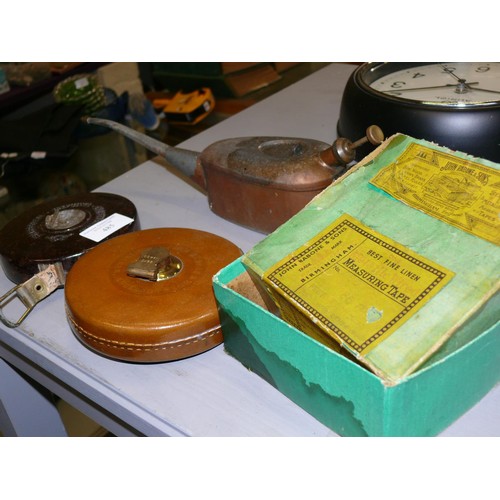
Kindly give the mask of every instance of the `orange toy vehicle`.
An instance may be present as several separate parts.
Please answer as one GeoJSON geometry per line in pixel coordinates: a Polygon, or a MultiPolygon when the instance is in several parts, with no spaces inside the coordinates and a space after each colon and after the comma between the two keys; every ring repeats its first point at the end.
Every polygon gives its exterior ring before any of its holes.
{"type": "Polygon", "coordinates": [[[157,109],[161,109],[167,122],[174,124],[189,124],[193,125],[204,119],[215,107],[215,100],[211,90],[208,88],[203,88],[186,94],[181,91],[177,92],[171,99],[154,99],[153,106],[157,109]]]}

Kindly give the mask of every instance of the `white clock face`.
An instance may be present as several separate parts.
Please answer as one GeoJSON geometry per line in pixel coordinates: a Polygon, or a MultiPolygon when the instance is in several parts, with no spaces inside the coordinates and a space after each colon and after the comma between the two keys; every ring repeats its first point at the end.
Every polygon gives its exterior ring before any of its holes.
{"type": "MultiPolygon", "coordinates": [[[[500,100],[500,63],[491,62],[483,63],[435,63],[424,65],[417,65],[413,67],[387,73],[378,78],[374,75],[381,70],[384,64],[374,70],[373,75],[375,79],[368,85],[373,89],[389,96],[421,102],[427,104],[460,107],[466,107],[472,105],[484,105],[496,103],[500,100]]],[[[387,63],[388,68],[394,63],[387,63]]]]}

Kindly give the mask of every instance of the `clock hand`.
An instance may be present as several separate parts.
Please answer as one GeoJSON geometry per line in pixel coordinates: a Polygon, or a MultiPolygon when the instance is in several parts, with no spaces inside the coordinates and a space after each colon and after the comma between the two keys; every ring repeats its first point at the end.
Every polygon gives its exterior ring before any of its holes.
{"type": "Polygon", "coordinates": [[[474,90],[493,93],[500,94],[500,91],[491,90],[487,89],[482,89],[475,87],[471,87],[471,85],[475,85],[479,83],[480,82],[472,82],[468,83],[465,79],[461,79],[454,74],[453,71],[443,66],[442,65],[443,70],[458,80],[460,87],[456,87],[459,91],[461,86],[463,90],[474,90]]]}
{"type": "MultiPolygon", "coordinates": [[[[500,91],[492,90],[488,89],[484,89],[475,87],[470,87],[470,90],[475,90],[485,92],[500,94],[500,91]]],[[[471,83],[467,85],[474,85],[477,83],[471,83]]]]}
{"type": "Polygon", "coordinates": [[[449,69],[444,66],[441,66],[444,71],[452,76],[456,79],[457,79],[459,83],[464,84],[466,83],[466,80],[464,79],[462,79],[455,75],[453,71],[449,69]]]}
{"type": "Polygon", "coordinates": [[[388,93],[397,92],[395,93],[403,92],[419,90],[424,90],[442,88],[446,87],[451,85],[446,85],[433,86],[423,87],[410,88],[400,89],[396,89],[383,91],[384,93],[388,93]]]}
{"type": "Polygon", "coordinates": [[[448,86],[456,86],[457,88],[457,92],[460,93],[466,93],[466,92],[474,90],[479,91],[500,94],[500,91],[485,89],[474,87],[471,86],[479,84],[479,82],[475,82],[465,83],[465,81],[461,81],[458,85],[449,84],[448,86]]]}
{"type": "MultiPolygon", "coordinates": [[[[403,92],[421,90],[427,90],[440,88],[453,87],[457,87],[457,85],[455,84],[447,84],[443,85],[435,86],[421,87],[411,88],[399,89],[395,89],[391,90],[383,91],[384,93],[399,92],[403,92]]],[[[478,82],[473,82],[469,84],[466,85],[474,85],[480,83],[478,82]]]]}

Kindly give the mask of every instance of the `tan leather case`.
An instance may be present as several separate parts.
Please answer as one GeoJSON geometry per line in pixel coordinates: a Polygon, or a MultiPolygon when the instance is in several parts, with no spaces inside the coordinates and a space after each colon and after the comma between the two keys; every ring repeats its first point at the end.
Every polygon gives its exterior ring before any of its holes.
{"type": "Polygon", "coordinates": [[[159,228],[139,231],[114,238],[97,246],[79,259],[68,274],[65,286],[65,299],[68,320],[75,335],[88,347],[104,355],[117,359],[138,362],[155,362],[182,359],[208,350],[223,342],[215,298],[213,293],[212,278],[218,271],[241,255],[240,249],[232,243],[214,234],[196,230],[180,228],[159,228]],[[155,281],[129,273],[137,267],[134,263],[141,262],[150,270],[151,264],[148,249],[168,250],[181,269],[172,277],[159,281],[155,281]]]}

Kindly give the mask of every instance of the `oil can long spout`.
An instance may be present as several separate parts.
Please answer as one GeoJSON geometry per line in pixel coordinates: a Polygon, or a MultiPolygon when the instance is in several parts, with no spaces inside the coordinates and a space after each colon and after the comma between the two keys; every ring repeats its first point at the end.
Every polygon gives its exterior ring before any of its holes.
{"type": "Polygon", "coordinates": [[[180,148],[170,146],[158,140],[136,131],[131,128],[111,120],[91,117],[86,117],[82,120],[88,124],[102,126],[113,130],[141,145],[150,151],[165,158],[170,164],[189,177],[193,177],[195,173],[198,157],[200,153],[180,148]]]}

